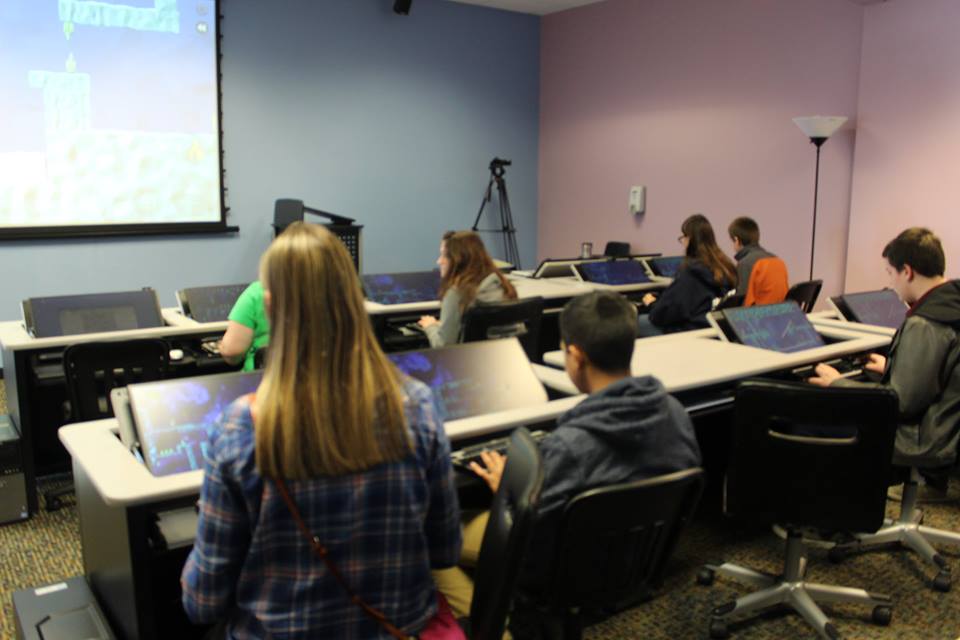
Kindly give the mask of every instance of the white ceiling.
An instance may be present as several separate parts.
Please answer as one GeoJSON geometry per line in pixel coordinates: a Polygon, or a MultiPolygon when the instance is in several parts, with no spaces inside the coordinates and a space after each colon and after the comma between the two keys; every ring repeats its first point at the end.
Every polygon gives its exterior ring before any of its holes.
{"type": "MultiPolygon", "coordinates": [[[[538,15],[544,15],[561,11],[602,1],[603,0],[451,0],[457,2],[538,15]]],[[[848,0],[854,4],[863,5],[878,4],[888,0],[848,0]]]]}

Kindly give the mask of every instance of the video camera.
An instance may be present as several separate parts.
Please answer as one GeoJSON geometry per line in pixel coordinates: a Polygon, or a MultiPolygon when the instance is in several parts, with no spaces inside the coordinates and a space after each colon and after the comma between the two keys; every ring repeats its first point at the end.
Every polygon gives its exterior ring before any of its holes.
{"type": "Polygon", "coordinates": [[[512,164],[512,160],[503,159],[496,157],[490,162],[489,168],[492,173],[497,176],[502,176],[504,172],[504,168],[512,164]]]}

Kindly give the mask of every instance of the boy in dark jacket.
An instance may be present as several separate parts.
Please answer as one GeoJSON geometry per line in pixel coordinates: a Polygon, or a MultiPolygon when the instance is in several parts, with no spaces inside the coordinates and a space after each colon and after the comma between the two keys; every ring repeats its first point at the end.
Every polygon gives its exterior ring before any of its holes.
{"type": "MultiPolygon", "coordinates": [[[[945,258],[940,239],[928,229],[915,227],[902,232],[886,246],[882,254],[887,261],[886,269],[893,289],[910,308],[905,321],[893,338],[887,357],[871,354],[867,369],[883,376],[878,385],[895,389],[899,398],[899,427],[896,434],[894,464],[928,469],[951,466],[955,463],[960,432],[960,366],[960,280],[948,280],[944,277],[945,258]]],[[[809,382],[822,386],[851,386],[872,384],[842,379],[836,369],[820,363],[809,382]]]]}
{"type": "MultiPolygon", "coordinates": [[[[565,306],[559,319],[566,372],[579,390],[590,395],[581,403],[558,418],[556,429],[539,443],[544,466],[544,480],[533,538],[520,577],[520,587],[526,594],[541,591],[552,576],[550,569],[555,560],[556,533],[562,512],[569,499],[589,489],[647,478],[699,466],[701,458],[691,421],[680,402],[668,394],[659,380],[651,376],[631,377],[630,366],[636,333],[636,309],[620,295],[609,291],[597,291],[577,297],[565,306]]],[[[473,464],[473,469],[496,492],[506,459],[494,451],[483,454],[484,466],[473,464]]],[[[463,548],[480,543],[468,530],[463,548]]]]}

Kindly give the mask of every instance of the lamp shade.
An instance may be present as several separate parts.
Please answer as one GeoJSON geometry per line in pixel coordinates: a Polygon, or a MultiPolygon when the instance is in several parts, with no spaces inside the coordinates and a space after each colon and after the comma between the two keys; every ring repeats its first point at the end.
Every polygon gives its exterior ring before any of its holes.
{"type": "Polygon", "coordinates": [[[793,118],[793,122],[811,139],[817,138],[825,140],[835,133],[847,120],[848,118],[844,116],[823,116],[818,115],[814,116],[800,117],[793,118]]]}

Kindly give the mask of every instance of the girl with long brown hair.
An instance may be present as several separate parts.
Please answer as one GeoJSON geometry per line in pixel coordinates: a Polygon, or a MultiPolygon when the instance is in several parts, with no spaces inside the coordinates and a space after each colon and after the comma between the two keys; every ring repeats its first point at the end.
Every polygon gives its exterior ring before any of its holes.
{"type": "Polygon", "coordinates": [[[461,539],[459,513],[450,460],[450,446],[427,387],[401,375],[379,349],[366,314],[358,276],[343,244],[322,226],[294,223],[272,243],[260,262],[265,305],[270,324],[270,353],[257,394],[235,400],[214,428],[205,459],[197,538],[182,575],[184,608],[196,623],[226,619],[226,637],[338,638],[343,637],[389,638],[386,628],[350,598],[343,584],[407,635],[419,633],[438,609],[431,569],[453,566],[458,560],[461,539]],[[330,565],[316,556],[312,537],[327,548],[330,565]]]}
{"type": "Polygon", "coordinates": [[[714,299],[723,296],[726,291],[736,287],[737,281],[736,267],[730,258],[724,254],[717,244],[712,226],[705,216],[696,214],[688,217],[682,224],[679,241],[684,248],[685,259],[673,281],[658,297],[653,294],[646,294],[642,300],[649,308],[648,315],[640,316],[639,325],[640,337],[708,327],[706,313],[711,309],[714,299]]]}
{"type": "Polygon", "coordinates": [[[478,234],[472,231],[445,232],[440,247],[440,255],[437,261],[441,276],[440,296],[441,308],[439,322],[434,316],[422,316],[419,322],[433,347],[456,343],[460,340],[463,313],[476,303],[488,303],[517,298],[516,290],[494,263],[478,234]]]}

